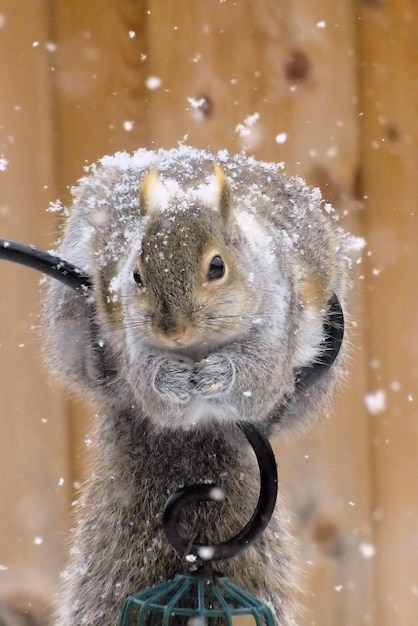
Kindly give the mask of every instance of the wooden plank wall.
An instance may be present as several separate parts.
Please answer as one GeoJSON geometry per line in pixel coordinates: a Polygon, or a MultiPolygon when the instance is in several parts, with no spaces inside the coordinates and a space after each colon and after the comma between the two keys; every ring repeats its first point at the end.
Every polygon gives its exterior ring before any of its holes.
{"type": "MultiPolygon", "coordinates": [[[[50,385],[41,366],[37,311],[39,274],[12,264],[1,262],[0,267],[0,493],[0,597],[24,606],[31,604],[33,610],[42,614],[50,602],[57,578],[57,572],[64,562],[63,544],[68,528],[67,514],[71,491],[67,479],[69,475],[67,423],[63,395],[50,385]]],[[[0,7],[0,153],[4,160],[0,174],[0,231],[3,236],[33,243],[47,249],[52,243],[54,227],[52,219],[45,211],[47,205],[57,194],[54,151],[50,55],[44,44],[50,39],[47,2],[38,1],[17,3],[12,0],[5,0],[0,7]]]]}
{"type": "MultiPolygon", "coordinates": [[[[143,146],[170,147],[183,140],[200,147],[246,149],[259,158],[285,162],[288,174],[299,174],[322,189],[324,196],[335,204],[345,227],[369,241],[363,264],[354,263],[352,359],[348,381],[330,416],[309,433],[277,442],[276,449],[283,492],[295,519],[306,586],[304,626],[415,625],[418,620],[417,559],[417,422],[414,398],[417,394],[418,342],[414,313],[416,275],[418,102],[417,6],[404,0],[395,3],[294,0],[280,3],[270,1],[160,0],[23,0],[5,0],[0,11],[0,53],[3,91],[0,100],[0,151],[10,164],[0,175],[0,234],[48,248],[52,245],[56,218],[43,210],[53,197],[69,198],[68,188],[83,172],[83,165],[106,153],[143,146]],[[368,415],[364,402],[365,393],[383,391],[386,404],[377,415],[368,415]]],[[[49,383],[39,364],[40,343],[29,329],[35,317],[38,278],[25,269],[0,263],[2,289],[0,336],[0,469],[0,599],[13,593],[30,594],[50,598],[64,559],[63,542],[68,527],[72,485],[84,476],[85,438],[88,433],[87,408],[65,401],[65,393],[49,383]]]]}
{"type": "Polygon", "coordinates": [[[370,421],[370,439],[373,474],[373,508],[377,551],[375,564],[376,578],[377,623],[386,626],[397,624],[413,624],[418,622],[418,460],[418,327],[417,322],[418,300],[417,284],[418,276],[418,179],[417,175],[418,157],[418,4],[401,0],[395,3],[365,3],[361,12],[360,39],[362,54],[361,80],[362,140],[362,185],[366,200],[364,215],[364,226],[371,254],[367,264],[367,336],[370,365],[368,372],[370,389],[385,393],[386,408],[370,421]]]}

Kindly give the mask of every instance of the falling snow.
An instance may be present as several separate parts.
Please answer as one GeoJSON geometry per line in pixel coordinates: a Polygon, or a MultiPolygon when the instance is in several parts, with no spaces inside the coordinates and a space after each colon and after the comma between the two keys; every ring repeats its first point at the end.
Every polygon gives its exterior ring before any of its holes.
{"type": "Polygon", "coordinates": [[[225,494],[224,490],[218,487],[213,487],[210,491],[209,497],[213,500],[219,502],[221,502],[225,500],[225,494]]]}
{"type": "Polygon", "coordinates": [[[47,211],[52,212],[59,212],[63,211],[63,207],[64,209],[62,202],[59,200],[58,200],[54,202],[51,202],[47,210],[47,211]]]}
{"type": "Polygon", "coordinates": [[[284,144],[287,140],[287,133],[283,132],[277,135],[276,134],[275,140],[277,144],[284,144]]]}
{"type": "Polygon", "coordinates": [[[363,557],[367,559],[369,559],[375,556],[376,550],[374,545],[370,543],[366,542],[364,542],[359,545],[359,550],[363,557]]]}
{"type": "Polygon", "coordinates": [[[200,546],[198,549],[198,553],[199,557],[203,560],[210,560],[213,556],[214,552],[214,548],[210,546],[200,546]]]}
{"type": "Polygon", "coordinates": [[[161,78],[160,78],[156,76],[151,76],[146,79],[145,84],[148,89],[153,90],[154,90],[161,86],[162,82],[161,78]]]}
{"type": "Polygon", "coordinates": [[[187,99],[189,103],[192,108],[197,110],[201,108],[205,105],[206,99],[204,98],[199,98],[199,99],[191,97],[188,97],[187,99]]]}
{"type": "Polygon", "coordinates": [[[251,130],[258,120],[260,116],[259,113],[254,113],[249,115],[245,118],[243,123],[236,126],[235,131],[240,137],[245,137],[251,134],[251,130]]]}
{"type": "Polygon", "coordinates": [[[186,555],[185,560],[190,563],[193,563],[197,561],[197,559],[196,555],[190,554],[188,555],[186,555]]]}
{"type": "Polygon", "coordinates": [[[367,409],[370,414],[376,415],[380,413],[385,410],[386,406],[386,392],[380,389],[370,393],[365,396],[365,404],[367,409]]]}

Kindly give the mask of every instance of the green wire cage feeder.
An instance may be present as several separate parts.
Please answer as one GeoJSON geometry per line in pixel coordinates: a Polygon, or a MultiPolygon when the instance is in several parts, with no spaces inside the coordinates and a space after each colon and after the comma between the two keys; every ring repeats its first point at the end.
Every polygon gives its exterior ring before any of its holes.
{"type": "Polygon", "coordinates": [[[159,615],[161,626],[169,626],[171,620],[178,618],[186,618],[188,623],[194,626],[203,626],[210,623],[214,620],[222,620],[228,626],[232,626],[232,618],[240,616],[252,616],[257,626],[274,626],[274,620],[271,609],[265,604],[236,585],[225,576],[219,573],[196,571],[197,572],[177,574],[172,580],[166,581],[132,595],[126,600],[122,613],[120,624],[124,625],[147,626],[150,622],[150,615],[159,615]]]}
{"type": "MultiPolygon", "coordinates": [[[[277,496],[277,469],[274,455],[266,435],[255,428],[252,424],[240,421],[239,426],[255,452],[260,472],[260,491],[256,509],[244,528],[229,540],[213,545],[202,544],[185,535],[180,524],[180,515],[183,507],[203,501],[219,501],[220,488],[213,484],[201,484],[186,486],[178,490],[168,499],[163,514],[163,526],[167,538],[180,555],[201,564],[195,571],[178,573],[171,579],[135,593],[127,598],[123,607],[119,626],[171,626],[175,625],[200,626],[224,624],[230,626],[234,617],[251,615],[257,626],[274,626],[274,617],[270,607],[236,585],[225,576],[211,567],[210,562],[232,558],[254,542],[267,526],[273,513],[277,496]]],[[[92,284],[88,274],[62,259],[31,246],[0,238],[0,258],[19,263],[40,271],[89,296],[92,284]]],[[[299,392],[307,389],[328,370],[337,356],[342,343],[344,330],[344,316],[338,299],[334,293],[328,303],[328,314],[324,321],[323,358],[311,366],[299,368],[295,373],[295,391],[299,392]]]]}

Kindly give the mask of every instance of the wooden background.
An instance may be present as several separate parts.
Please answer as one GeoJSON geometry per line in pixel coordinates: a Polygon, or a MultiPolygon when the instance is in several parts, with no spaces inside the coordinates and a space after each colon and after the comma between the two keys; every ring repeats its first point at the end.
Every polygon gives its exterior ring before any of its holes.
{"type": "MultiPolygon", "coordinates": [[[[56,235],[57,217],[45,211],[50,200],[69,197],[68,187],[83,174],[83,166],[106,153],[140,147],[170,147],[182,140],[199,147],[246,149],[258,158],[285,162],[287,173],[301,175],[337,207],[345,227],[366,239],[367,247],[360,264],[355,256],[351,374],[331,416],[309,433],[277,442],[276,450],[283,493],[295,518],[295,531],[301,540],[300,559],[307,589],[305,626],[415,626],[418,622],[418,278],[418,3],[411,0],[366,0],[362,2],[326,0],[175,0],[3,0],[0,6],[0,153],[0,179],[0,235],[51,249],[56,235]]],[[[43,617],[48,611],[65,557],[64,544],[70,521],[70,504],[82,476],[88,432],[87,408],[69,403],[64,390],[56,387],[42,366],[41,343],[37,334],[38,274],[8,263],[0,263],[0,599],[43,617]]]]}

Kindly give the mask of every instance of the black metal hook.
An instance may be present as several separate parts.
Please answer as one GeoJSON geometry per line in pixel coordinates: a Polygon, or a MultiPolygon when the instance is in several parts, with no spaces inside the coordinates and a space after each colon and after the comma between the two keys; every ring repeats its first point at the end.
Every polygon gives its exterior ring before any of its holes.
{"type": "Polygon", "coordinates": [[[181,529],[179,517],[183,507],[189,504],[204,501],[219,501],[219,488],[213,484],[201,484],[183,487],[170,496],[166,503],[163,514],[163,525],[166,536],[181,556],[193,555],[205,560],[213,560],[228,559],[234,556],[253,543],[258,536],[262,533],[268,524],[273,513],[277,497],[278,485],[277,468],[274,455],[267,437],[252,424],[247,422],[238,422],[238,425],[254,450],[258,463],[260,475],[260,490],[256,509],[247,524],[234,536],[228,540],[215,544],[203,545],[186,536],[181,529]]]}
{"type": "Polygon", "coordinates": [[[7,260],[32,268],[57,279],[73,289],[80,291],[87,291],[91,286],[91,280],[89,275],[82,270],[58,257],[49,253],[43,251],[31,245],[22,244],[8,239],[0,238],[0,257],[7,260]]]}
{"type": "MultiPolygon", "coordinates": [[[[260,492],[256,508],[251,518],[240,532],[227,541],[208,546],[202,546],[186,536],[181,529],[179,519],[181,510],[184,506],[202,501],[217,501],[219,492],[216,485],[201,484],[185,486],[177,491],[168,499],[163,512],[163,526],[168,539],[181,555],[193,555],[210,560],[226,559],[234,556],[252,543],[265,529],[273,513],[277,496],[277,468],[273,452],[267,437],[252,424],[239,421],[238,425],[253,448],[256,455],[260,473],[260,492]]],[[[0,258],[19,263],[39,271],[59,280],[68,286],[87,295],[91,292],[91,278],[87,273],[62,259],[31,246],[0,238],[0,258]]],[[[321,348],[321,361],[295,371],[295,393],[304,391],[320,378],[332,365],[340,350],[344,334],[344,321],[343,312],[337,296],[333,294],[328,303],[328,313],[324,322],[324,337],[321,348]]]]}
{"type": "Polygon", "coordinates": [[[318,351],[320,355],[317,361],[312,365],[300,368],[295,373],[295,394],[304,391],[313,385],[331,367],[338,355],[343,342],[345,325],[343,311],[338,298],[334,292],[327,304],[327,314],[324,319],[323,330],[324,328],[324,337],[318,351]]]}

